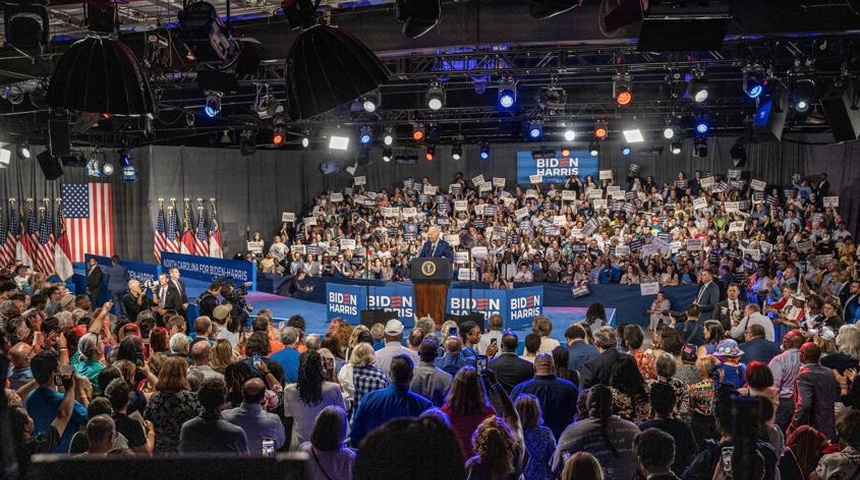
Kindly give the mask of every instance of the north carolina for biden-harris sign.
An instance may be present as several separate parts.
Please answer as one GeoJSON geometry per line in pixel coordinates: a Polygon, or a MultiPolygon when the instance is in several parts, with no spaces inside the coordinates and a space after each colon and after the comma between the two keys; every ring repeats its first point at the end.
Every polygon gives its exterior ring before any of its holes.
{"type": "Polygon", "coordinates": [[[529,177],[533,175],[541,175],[544,183],[563,183],[571,176],[576,176],[584,181],[586,176],[591,175],[597,182],[598,174],[598,159],[585,150],[571,150],[569,156],[562,157],[560,151],[556,153],[555,157],[535,159],[530,151],[517,151],[517,184],[531,184],[529,177]]]}

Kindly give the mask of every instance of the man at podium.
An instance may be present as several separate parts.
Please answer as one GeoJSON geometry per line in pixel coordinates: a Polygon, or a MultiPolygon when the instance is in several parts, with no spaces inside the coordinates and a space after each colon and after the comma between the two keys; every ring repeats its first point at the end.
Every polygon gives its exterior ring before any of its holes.
{"type": "Polygon", "coordinates": [[[454,257],[450,244],[440,238],[440,228],[436,226],[431,226],[428,230],[428,240],[424,243],[420,252],[419,257],[425,257],[446,258],[448,261],[453,263],[454,257]]]}

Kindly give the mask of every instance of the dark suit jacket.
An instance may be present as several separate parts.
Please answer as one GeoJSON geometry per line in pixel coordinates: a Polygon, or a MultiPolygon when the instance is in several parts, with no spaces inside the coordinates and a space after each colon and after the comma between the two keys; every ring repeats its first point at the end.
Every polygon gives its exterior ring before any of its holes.
{"type": "Polygon", "coordinates": [[[534,368],[532,363],[520,358],[514,353],[503,353],[495,359],[491,360],[488,364],[488,368],[496,373],[497,378],[499,382],[508,394],[517,385],[531,379],[534,375],[534,368]]]}
{"type": "Polygon", "coordinates": [[[699,305],[701,313],[700,318],[702,322],[713,318],[715,309],[720,300],[720,292],[719,285],[713,280],[707,287],[700,287],[696,297],[699,301],[699,305]],[[699,293],[702,288],[706,289],[704,292],[699,299],[699,293]]]}
{"type": "Polygon", "coordinates": [[[802,366],[797,378],[794,397],[795,410],[789,432],[802,425],[809,425],[820,431],[832,441],[836,442],[834,403],[841,400],[839,387],[831,370],[819,364],[809,364],[802,366]]]}
{"type": "Polygon", "coordinates": [[[181,290],[177,288],[172,279],[168,281],[167,292],[164,304],[165,309],[173,309],[182,314],[184,311],[182,307],[183,304],[188,302],[187,298],[185,285],[180,280],[179,282],[181,290]]]}
{"type": "MultiPolygon", "coordinates": [[[[723,326],[727,331],[731,329],[732,323],[729,308],[729,300],[728,299],[718,303],[715,310],[713,318],[720,321],[723,326]]],[[[739,318],[743,318],[743,310],[748,303],[750,303],[738,298],[737,301],[739,313],[739,318]]]]}
{"type": "Polygon", "coordinates": [[[677,330],[684,344],[689,343],[698,346],[704,345],[703,324],[699,321],[686,321],[688,322],[678,323],[675,326],[676,332],[677,330]]]}
{"type": "Polygon", "coordinates": [[[420,252],[419,257],[426,257],[445,258],[452,262],[454,261],[454,256],[450,244],[439,238],[435,254],[431,254],[433,250],[432,242],[428,241],[425,241],[420,252]]]}
{"type": "Polygon", "coordinates": [[[741,345],[741,349],[744,353],[741,357],[741,362],[747,364],[753,361],[760,361],[768,364],[772,358],[781,353],[780,347],[775,343],[764,338],[758,338],[746,342],[741,345]]]}
{"type": "Polygon", "coordinates": [[[587,362],[583,366],[580,373],[580,382],[579,389],[582,390],[590,388],[595,385],[600,384],[609,386],[611,383],[612,369],[619,356],[622,355],[615,347],[602,351],[598,356],[587,362]]]}
{"type": "Polygon", "coordinates": [[[88,270],[87,279],[87,288],[91,294],[97,299],[103,289],[104,285],[104,276],[101,267],[97,266],[92,270],[88,270]]]}

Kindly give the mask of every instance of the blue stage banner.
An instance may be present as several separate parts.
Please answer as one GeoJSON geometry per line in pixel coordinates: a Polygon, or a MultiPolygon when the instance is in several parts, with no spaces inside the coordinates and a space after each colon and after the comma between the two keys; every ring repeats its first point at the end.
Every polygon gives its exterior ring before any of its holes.
{"type": "Polygon", "coordinates": [[[182,276],[193,279],[209,282],[218,277],[232,277],[236,283],[251,283],[250,291],[257,291],[256,274],[256,263],[242,260],[233,260],[162,252],[162,271],[166,272],[171,268],[178,268],[182,276]]]}
{"type": "Polygon", "coordinates": [[[352,325],[360,325],[361,311],[367,309],[367,287],[330,283],[326,283],[327,313],[327,318],[330,320],[338,316],[352,325]]]}
{"type": "Polygon", "coordinates": [[[393,284],[381,287],[370,287],[370,294],[367,300],[367,310],[379,309],[397,312],[399,320],[403,323],[406,328],[413,328],[415,321],[415,307],[414,288],[410,285],[402,285],[393,284]]]}
{"type": "Polygon", "coordinates": [[[507,290],[493,290],[473,289],[470,296],[470,289],[449,289],[447,296],[447,305],[446,312],[456,315],[465,315],[471,313],[482,313],[486,319],[491,315],[497,313],[501,315],[507,322],[509,310],[507,294],[507,290]]]}
{"type": "Polygon", "coordinates": [[[598,158],[592,156],[588,150],[572,150],[569,156],[563,158],[559,150],[554,158],[544,158],[535,160],[531,150],[517,151],[517,184],[530,184],[530,175],[542,175],[543,183],[563,183],[571,176],[578,176],[583,182],[586,176],[591,175],[596,183],[598,182],[598,158]]]}
{"type": "MultiPolygon", "coordinates": [[[[161,270],[159,265],[155,265],[128,261],[122,260],[121,264],[127,268],[129,274],[129,278],[138,280],[142,283],[152,281],[156,281],[161,270]]],[[[108,269],[111,265],[110,257],[101,256],[86,254],[84,259],[88,266],[89,259],[94,258],[102,270],[106,275],[108,269]]]]}
{"type": "Polygon", "coordinates": [[[510,328],[516,330],[520,330],[529,328],[535,316],[540,315],[543,311],[544,290],[542,286],[535,286],[533,287],[524,287],[506,291],[508,298],[507,304],[508,310],[508,314],[504,317],[506,321],[506,328],[510,328]]]}

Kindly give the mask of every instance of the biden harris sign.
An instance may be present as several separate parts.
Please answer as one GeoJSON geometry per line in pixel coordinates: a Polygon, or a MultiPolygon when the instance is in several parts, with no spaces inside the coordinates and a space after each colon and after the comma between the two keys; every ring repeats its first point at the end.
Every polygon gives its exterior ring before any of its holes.
{"type": "Polygon", "coordinates": [[[586,150],[571,150],[569,156],[562,156],[560,150],[553,155],[543,155],[535,156],[531,150],[517,152],[517,184],[531,184],[530,176],[541,175],[544,183],[564,183],[570,176],[575,176],[584,181],[587,176],[591,175],[597,183],[598,175],[598,158],[593,156],[586,150]]]}

